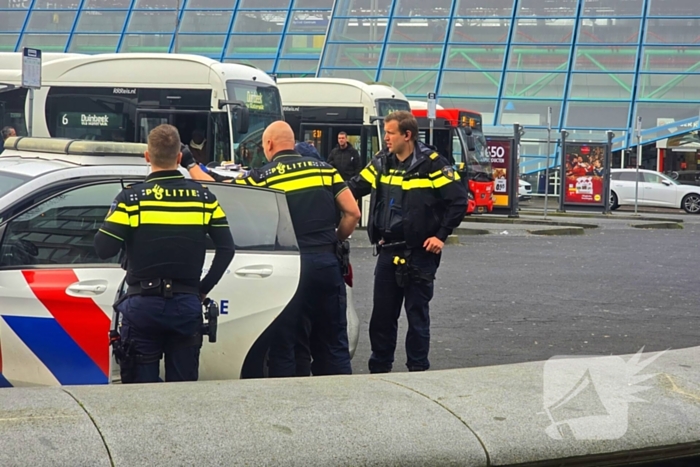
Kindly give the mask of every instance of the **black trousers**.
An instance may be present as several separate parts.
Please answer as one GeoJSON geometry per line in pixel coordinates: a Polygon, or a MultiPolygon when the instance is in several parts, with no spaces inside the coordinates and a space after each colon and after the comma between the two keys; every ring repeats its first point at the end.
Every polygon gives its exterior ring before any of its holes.
{"type": "MultiPolygon", "coordinates": [[[[397,339],[398,320],[404,303],[409,326],[405,342],[407,358],[406,366],[411,371],[429,370],[430,324],[429,303],[433,296],[434,282],[414,277],[405,287],[400,287],[396,279],[396,266],[393,262],[395,255],[401,255],[401,251],[388,251],[384,249],[379,254],[375,271],[373,307],[369,331],[372,352],[369,362],[370,373],[386,373],[392,370],[397,339]]],[[[439,266],[441,255],[428,252],[422,248],[411,250],[410,263],[426,274],[434,276],[439,266]]]]}
{"type": "Polygon", "coordinates": [[[172,298],[131,296],[119,305],[119,310],[122,315],[121,338],[123,342],[129,341],[144,363],[137,362],[134,371],[122,371],[122,384],[159,382],[160,359],[165,354],[165,381],[196,381],[198,377],[200,351],[202,344],[201,328],[203,320],[201,303],[198,296],[193,294],[175,294],[172,298]]]}
{"type": "Polygon", "coordinates": [[[284,377],[302,375],[308,375],[308,371],[303,369],[297,370],[298,361],[296,351],[308,348],[308,354],[299,356],[302,361],[311,356],[310,372],[316,375],[352,374],[347,333],[346,292],[339,262],[334,253],[301,253],[301,274],[300,283],[295,296],[276,321],[269,353],[269,376],[274,377],[284,377]]]}

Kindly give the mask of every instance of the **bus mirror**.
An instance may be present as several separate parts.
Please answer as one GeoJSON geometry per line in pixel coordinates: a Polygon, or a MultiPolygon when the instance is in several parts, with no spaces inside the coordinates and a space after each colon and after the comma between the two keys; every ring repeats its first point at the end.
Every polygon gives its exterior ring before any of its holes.
{"type": "Polygon", "coordinates": [[[232,106],[232,117],[235,117],[235,130],[240,134],[244,134],[248,132],[249,126],[249,111],[245,103],[239,100],[227,100],[219,99],[218,104],[219,110],[227,106],[232,106]]]}
{"type": "Polygon", "coordinates": [[[248,108],[244,106],[245,107],[238,107],[234,110],[236,121],[235,120],[236,130],[238,134],[246,134],[249,129],[249,112],[248,108]]]}
{"type": "Polygon", "coordinates": [[[225,107],[230,105],[231,106],[236,107],[244,105],[245,104],[241,101],[233,100],[229,100],[219,99],[218,102],[218,108],[219,110],[224,108],[225,107]]]}
{"type": "Polygon", "coordinates": [[[474,136],[470,135],[466,136],[466,141],[467,147],[470,152],[472,152],[476,151],[476,144],[474,136]]]}

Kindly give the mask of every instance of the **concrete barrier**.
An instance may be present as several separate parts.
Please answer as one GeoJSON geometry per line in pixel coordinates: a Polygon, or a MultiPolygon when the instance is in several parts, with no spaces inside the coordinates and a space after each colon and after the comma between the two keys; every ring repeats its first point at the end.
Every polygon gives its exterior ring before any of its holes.
{"type": "Polygon", "coordinates": [[[683,229],[683,224],[675,222],[658,222],[654,223],[648,223],[630,224],[632,227],[640,229],[683,229]]]}
{"type": "MultiPolygon", "coordinates": [[[[127,466],[146,465],[248,465],[333,466],[338,465],[467,466],[512,465],[572,461],[579,465],[593,465],[616,457],[629,460],[641,455],[660,460],[673,454],[700,455],[700,347],[667,352],[638,373],[655,375],[641,384],[649,389],[636,395],[647,402],[630,402],[619,438],[606,440],[552,439],[546,432],[552,421],[543,408],[544,362],[456,370],[294,379],[225,381],[168,384],[48,388],[42,389],[13,388],[0,390],[0,466],[103,465],[127,466]]],[[[574,419],[594,409],[592,400],[585,399],[563,414],[574,419]]],[[[630,356],[624,356],[632,375],[638,370],[630,356]]],[[[610,408],[604,392],[600,393],[604,407],[610,408]]]]}

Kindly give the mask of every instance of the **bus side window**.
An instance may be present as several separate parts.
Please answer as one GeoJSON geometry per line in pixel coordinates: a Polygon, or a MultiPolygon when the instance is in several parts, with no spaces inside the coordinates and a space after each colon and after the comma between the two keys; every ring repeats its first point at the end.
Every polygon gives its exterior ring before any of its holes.
{"type": "Polygon", "coordinates": [[[134,119],[135,115],[135,98],[128,95],[113,95],[113,88],[51,87],[47,93],[45,112],[46,121],[51,137],[77,139],[132,142],[136,140],[134,119]]]}
{"type": "Polygon", "coordinates": [[[5,90],[0,87],[0,128],[7,126],[12,126],[16,131],[19,136],[26,135],[25,103],[28,90],[25,88],[17,88],[9,90],[5,90]]]}

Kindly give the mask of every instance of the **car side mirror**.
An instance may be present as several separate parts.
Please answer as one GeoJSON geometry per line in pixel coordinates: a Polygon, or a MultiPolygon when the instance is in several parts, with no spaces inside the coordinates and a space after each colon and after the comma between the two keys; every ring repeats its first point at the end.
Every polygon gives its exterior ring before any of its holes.
{"type": "Polygon", "coordinates": [[[662,183],[666,186],[670,186],[672,185],[671,182],[670,182],[667,180],[662,180],[662,183]]]}

